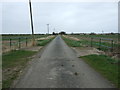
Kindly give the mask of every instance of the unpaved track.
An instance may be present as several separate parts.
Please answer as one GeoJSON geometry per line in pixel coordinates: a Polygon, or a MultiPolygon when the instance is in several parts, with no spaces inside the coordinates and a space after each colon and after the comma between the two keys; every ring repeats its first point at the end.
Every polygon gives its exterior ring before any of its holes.
{"type": "Polygon", "coordinates": [[[78,58],[77,57],[75,52],[65,44],[65,43],[61,38],[60,36],[57,36],[44,50],[41,56],[42,57],[40,57],[33,61],[33,63],[26,71],[24,75],[22,75],[20,79],[15,86],[17,88],[111,88],[113,87],[111,83],[110,83],[98,73],[90,67],[82,60],[78,58]]]}

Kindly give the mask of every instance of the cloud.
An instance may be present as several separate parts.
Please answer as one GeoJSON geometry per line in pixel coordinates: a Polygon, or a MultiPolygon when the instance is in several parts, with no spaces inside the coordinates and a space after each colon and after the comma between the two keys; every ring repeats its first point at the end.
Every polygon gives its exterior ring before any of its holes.
{"type": "MultiPolygon", "coordinates": [[[[34,2],[32,3],[33,15],[34,23],[35,33],[47,33],[47,25],[45,24],[49,23],[50,25],[50,30],[52,34],[54,28],[56,28],[56,31],[60,31],[63,30],[70,33],[73,32],[95,32],[99,33],[103,30],[105,32],[118,32],[118,4],[114,2],[90,2],[72,3],[52,3],[54,2],[40,3],[34,2]]],[[[3,16],[4,14],[3,21],[3,33],[31,33],[30,25],[29,8],[28,3],[23,2],[21,3],[14,3],[10,2],[12,3],[4,3],[3,8],[3,16]]]]}
{"type": "MultiPolygon", "coordinates": [[[[0,33],[2,33],[2,13],[0,13],[0,33]]],[[[0,2],[0,12],[2,12],[2,4],[0,2]]]]}

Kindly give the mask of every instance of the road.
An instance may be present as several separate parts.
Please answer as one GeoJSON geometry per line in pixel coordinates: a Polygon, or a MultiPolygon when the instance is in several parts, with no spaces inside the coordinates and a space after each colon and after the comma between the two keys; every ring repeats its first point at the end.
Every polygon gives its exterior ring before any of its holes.
{"type": "Polygon", "coordinates": [[[42,55],[37,57],[33,62],[31,65],[21,77],[20,79],[15,86],[15,88],[113,88],[112,84],[104,78],[97,72],[93,69],[81,59],[77,58],[75,51],[74,51],[69,47],[66,44],[61,38],[60,36],[57,36],[51,43],[47,45],[42,53],[42,55]]]}

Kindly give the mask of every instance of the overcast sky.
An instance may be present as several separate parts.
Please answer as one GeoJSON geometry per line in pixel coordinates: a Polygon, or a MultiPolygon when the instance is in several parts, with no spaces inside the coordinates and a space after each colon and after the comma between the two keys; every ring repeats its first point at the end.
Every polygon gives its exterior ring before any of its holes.
{"type": "MultiPolygon", "coordinates": [[[[116,2],[78,2],[74,3],[70,2],[63,3],[61,2],[57,3],[53,2],[33,2],[32,5],[33,15],[34,27],[35,33],[47,33],[47,26],[46,24],[50,23],[50,32],[52,33],[53,31],[56,32],[64,31],[68,33],[73,33],[71,32],[78,33],[89,33],[91,32],[100,33],[103,31],[105,32],[103,33],[114,32],[118,32],[118,3],[116,2]],[[55,31],[54,29],[55,27],[55,31]]],[[[30,21],[29,8],[29,4],[26,2],[4,2],[2,8],[2,33],[31,33],[30,21]]]]}

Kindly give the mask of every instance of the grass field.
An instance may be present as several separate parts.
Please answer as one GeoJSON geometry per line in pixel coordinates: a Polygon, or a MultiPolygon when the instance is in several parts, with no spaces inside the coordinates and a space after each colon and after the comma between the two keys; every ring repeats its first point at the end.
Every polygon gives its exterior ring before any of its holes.
{"type": "Polygon", "coordinates": [[[24,68],[26,64],[26,63],[31,59],[27,58],[35,54],[37,52],[33,51],[30,51],[19,50],[15,51],[12,51],[8,53],[2,55],[2,62],[3,76],[3,83],[2,87],[5,88],[9,88],[13,82],[18,76],[22,68],[24,68]]]}
{"type": "Polygon", "coordinates": [[[53,38],[42,40],[38,40],[37,42],[37,46],[44,46],[54,39],[54,37],[51,37],[53,38]]]}
{"type": "MultiPolygon", "coordinates": [[[[24,40],[27,38],[30,39],[32,38],[32,35],[28,34],[29,35],[24,35],[20,34],[20,35],[13,34],[11,35],[2,35],[2,40],[9,40],[11,38],[13,40],[18,40],[20,37],[22,42],[24,40]]],[[[50,35],[34,35],[36,39],[37,38],[46,37],[50,35]]]]}
{"type": "Polygon", "coordinates": [[[120,86],[120,82],[118,82],[120,79],[120,75],[118,78],[118,74],[120,70],[118,68],[119,63],[120,65],[120,61],[112,59],[112,58],[105,55],[89,55],[87,56],[83,56],[79,58],[81,58],[86,62],[97,71],[99,72],[110,81],[116,85],[117,87],[120,86]]]}
{"type": "MultiPolygon", "coordinates": [[[[81,45],[92,46],[101,50],[106,51],[117,51],[118,49],[119,46],[120,48],[120,44],[118,42],[118,35],[65,35],[68,37],[72,37],[80,39],[78,40],[80,41],[76,41],[79,42],[81,45]],[[91,43],[91,36],[93,38],[91,43]],[[100,43],[100,39],[101,37],[101,41],[100,43]],[[113,41],[114,42],[111,41],[112,39],[113,41]]],[[[71,41],[69,40],[64,39],[67,37],[63,37],[63,38],[66,42],[71,41]]],[[[70,43],[76,44],[73,42],[76,42],[75,40],[71,40],[72,41],[70,43]]],[[[74,46],[73,44],[72,46],[74,46]]],[[[78,44],[77,46],[79,46],[78,44]]]]}
{"type": "Polygon", "coordinates": [[[71,36],[84,37],[90,37],[88,38],[93,37],[106,38],[117,40],[118,38],[118,34],[110,35],[106,35],[102,34],[104,35],[100,34],[96,34],[98,35],[73,35],[71,36]]]}
{"type": "Polygon", "coordinates": [[[74,37],[81,39],[89,40],[89,42],[92,37],[95,41],[99,41],[100,38],[104,39],[101,41],[105,42],[104,41],[107,43],[111,43],[111,40],[113,40],[115,44],[116,42],[118,45],[119,40],[118,42],[118,35],[117,34],[113,35],[101,35],[97,34],[99,35],[68,35],[74,37]],[[105,39],[107,40],[104,40],[105,39]]]}
{"type": "MultiPolygon", "coordinates": [[[[13,34],[11,35],[2,35],[2,52],[5,53],[9,51],[18,49],[22,48],[31,47],[33,45],[32,42],[32,36],[30,35],[24,35],[20,34],[20,35],[13,34]]],[[[35,40],[37,41],[39,39],[46,39],[51,37],[53,35],[35,35],[35,40]]]]}
{"type": "Polygon", "coordinates": [[[75,41],[68,38],[66,38],[62,36],[63,40],[67,43],[68,46],[73,47],[80,47],[81,45],[80,46],[81,42],[82,41],[75,41]]]}

